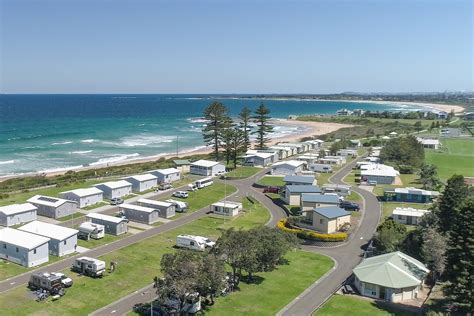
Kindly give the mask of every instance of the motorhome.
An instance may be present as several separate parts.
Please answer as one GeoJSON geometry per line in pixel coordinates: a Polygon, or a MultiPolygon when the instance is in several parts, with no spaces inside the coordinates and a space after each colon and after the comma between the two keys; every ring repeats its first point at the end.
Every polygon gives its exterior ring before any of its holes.
{"type": "Polygon", "coordinates": [[[198,189],[201,189],[205,187],[209,186],[213,184],[213,178],[209,177],[208,177],[206,178],[205,178],[195,181],[195,184],[198,189]]]}
{"type": "Polygon", "coordinates": [[[85,275],[93,277],[102,277],[105,271],[105,262],[100,260],[88,257],[81,257],[76,259],[73,263],[71,270],[79,273],[85,275]]]}
{"type": "Polygon", "coordinates": [[[48,291],[52,295],[63,295],[64,293],[63,288],[65,287],[61,281],[61,277],[56,275],[45,272],[41,272],[39,273],[33,273],[30,277],[28,284],[28,288],[32,290],[41,289],[48,291]]]}
{"type": "Polygon", "coordinates": [[[203,251],[207,248],[211,248],[216,244],[208,238],[200,236],[186,235],[179,235],[177,236],[176,245],[177,247],[190,249],[192,250],[203,251]]]}
{"type": "Polygon", "coordinates": [[[90,222],[84,222],[79,226],[78,231],[79,229],[78,238],[81,239],[85,240],[94,239],[99,239],[103,238],[105,234],[105,230],[104,225],[97,224],[90,222]]]}

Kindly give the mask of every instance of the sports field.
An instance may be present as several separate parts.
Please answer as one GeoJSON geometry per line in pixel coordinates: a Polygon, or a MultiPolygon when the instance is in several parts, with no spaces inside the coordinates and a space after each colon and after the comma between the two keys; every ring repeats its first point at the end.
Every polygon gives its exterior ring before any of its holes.
{"type": "Polygon", "coordinates": [[[453,175],[458,174],[469,177],[474,177],[474,138],[452,138],[450,139],[443,139],[441,142],[442,147],[438,150],[425,149],[425,153],[426,163],[436,165],[438,169],[438,173],[441,179],[445,181],[453,175]]]}

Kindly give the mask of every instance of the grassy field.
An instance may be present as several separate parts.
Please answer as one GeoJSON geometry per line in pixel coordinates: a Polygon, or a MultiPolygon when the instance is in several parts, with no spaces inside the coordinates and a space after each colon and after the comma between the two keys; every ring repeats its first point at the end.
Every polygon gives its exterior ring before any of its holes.
{"type": "Polygon", "coordinates": [[[37,302],[31,297],[31,293],[23,285],[3,294],[0,298],[0,306],[2,306],[2,313],[9,315],[60,315],[85,315],[122,297],[152,282],[153,277],[160,274],[159,264],[163,254],[175,251],[174,247],[176,236],[180,234],[191,234],[207,236],[213,239],[217,239],[222,229],[233,227],[246,229],[264,224],[269,218],[268,211],[258,203],[251,203],[244,201],[246,211],[243,215],[231,220],[226,220],[209,217],[202,218],[163,234],[158,235],[104,256],[100,258],[108,263],[112,260],[118,262],[117,270],[101,279],[94,279],[80,276],[67,270],[63,271],[69,274],[74,280],[74,286],[67,290],[67,295],[56,301],[37,302]]]}
{"type": "MultiPolygon", "coordinates": [[[[25,203],[27,199],[31,198],[32,196],[39,195],[45,195],[54,197],[58,197],[59,193],[65,191],[81,188],[84,188],[92,186],[96,184],[104,182],[103,178],[102,180],[93,180],[81,182],[65,186],[55,187],[50,187],[42,189],[27,191],[29,192],[24,192],[9,194],[9,197],[4,199],[0,199],[0,206],[11,204],[20,203],[25,203]]],[[[111,181],[111,179],[107,179],[107,181],[111,181]]]]}
{"type": "Polygon", "coordinates": [[[312,315],[323,316],[337,316],[342,315],[363,316],[367,315],[374,316],[411,316],[416,314],[391,307],[387,305],[360,298],[338,295],[334,295],[315,313],[312,315]]]}
{"type": "Polygon", "coordinates": [[[80,239],[78,239],[78,246],[84,247],[89,249],[104,245],[115,241],[126,237],[130,236],[130,234],[124,234],[117,236],[106,234],[105,234],[104,238],[98,239],[100,240],[92,239],[88,240],[88,241],[80,239]]]}
{"type": "Polygon", "coordinates": [[[332,267],[333,263],[331,259],[312,253],[297,250],[288,254],[286,258],[289,264],[280,266],[275,271],[257,274],[264,280],[259,284],[249,284],[241,283],[239,291],[225,297],[218,298],[214,306],[210,307],[206,314],[207,315],[274,315],[332,267]]]}
{"type": "Polygon", "coordinates": [[[269,175],[262,177],[257,183],[261,185],[268,186],[284,186],[285,184],[283,181],[283,176],[267,176],[269,175]]]}
{"type": "Polygon", "coordinates": [[[170,198],[183,201],[188,203],[189,207],[188,212],[196,211],[206,206],[216,202],[224,198],[225,196],[235,192],[236,188],[232,185],[226,184],[219,182],[214,182],[214,184],[210,186],[206,187],[195,192],[189,192],[189,197],[185,199],[183,198],[171,197],[171,193],[168,197],[162,199],[170,198]]]}
{"type": "Polygon", "coordinates": [[[262,168],[253,167],[249,166],[241,166],[227,173],[226,172],[226,176],[234,178],[246,178],[250,177],[254,175],[260,171],[262,171],[262,168]]]}
{"type": "Polygon", "coordinates": [[[439,175],[442,180],[445,181],[453,175],[456,174],[461,174],[465,176],[474,176],[474,139],[470,138],[471,139],[442,139],[442,148],[438,150],[425,149],[425,159],[428,164],[433,164],[437,166],[439,175]]]}

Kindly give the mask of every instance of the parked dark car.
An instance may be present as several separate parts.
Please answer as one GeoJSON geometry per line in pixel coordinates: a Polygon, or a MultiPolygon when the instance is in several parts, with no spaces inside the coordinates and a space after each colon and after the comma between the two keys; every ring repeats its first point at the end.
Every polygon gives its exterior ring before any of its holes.
{"type": "Polygon", "coordinates": [[[360,206],[356,203],[349,201],[343,201],[339,204],[339,208],[340,207],[348,211],[358,211],[360,210],[360,206]]]}
{"type": "Polygon", "coordinates": [[[110,205],[118,205],[124,203],[124,201],[120,198],[112,198],[110,202],[110,205]]]}
{"type": "Polygon", "coordinates": [[[263,192],[266,193],[279,193],[280,189],[279,187],[268,186],[264,188],[263,192]]]}

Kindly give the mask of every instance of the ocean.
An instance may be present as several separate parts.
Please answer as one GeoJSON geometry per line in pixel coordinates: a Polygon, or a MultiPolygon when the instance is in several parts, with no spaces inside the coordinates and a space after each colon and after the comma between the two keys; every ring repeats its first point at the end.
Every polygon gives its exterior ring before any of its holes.
{"type": "MultiPolygon", "coordinates": [[[[256,108],[262,101],[254,99],[243,99],[227,96],[217,98],[207,95],[103,95],[0,95],[0,176],[38,172],[58,171],[77,168],[87,165],[105,165],[118,162],[174,153],[178,150],[180,154],[204,147],[201,130],[205,122],[201,119],[203,108],[214,100],[222,101],[229,109],[232,116],[236,116],[244,105],[252,109],[256,108]]],[[[404,106],[334,101],[310,101],[281,99],[277,100],[264,100],[265,105],[270,108],[272,116],[276,118],[286,118],[290,115],[315,114],[334,114],[338,109],[345,108],[351,109],[360,108],[373,111],[417,109],[404,106]]],[[[302,127],[276,126],[274,136],[280,136],[299,132],[302,127]]]]}

